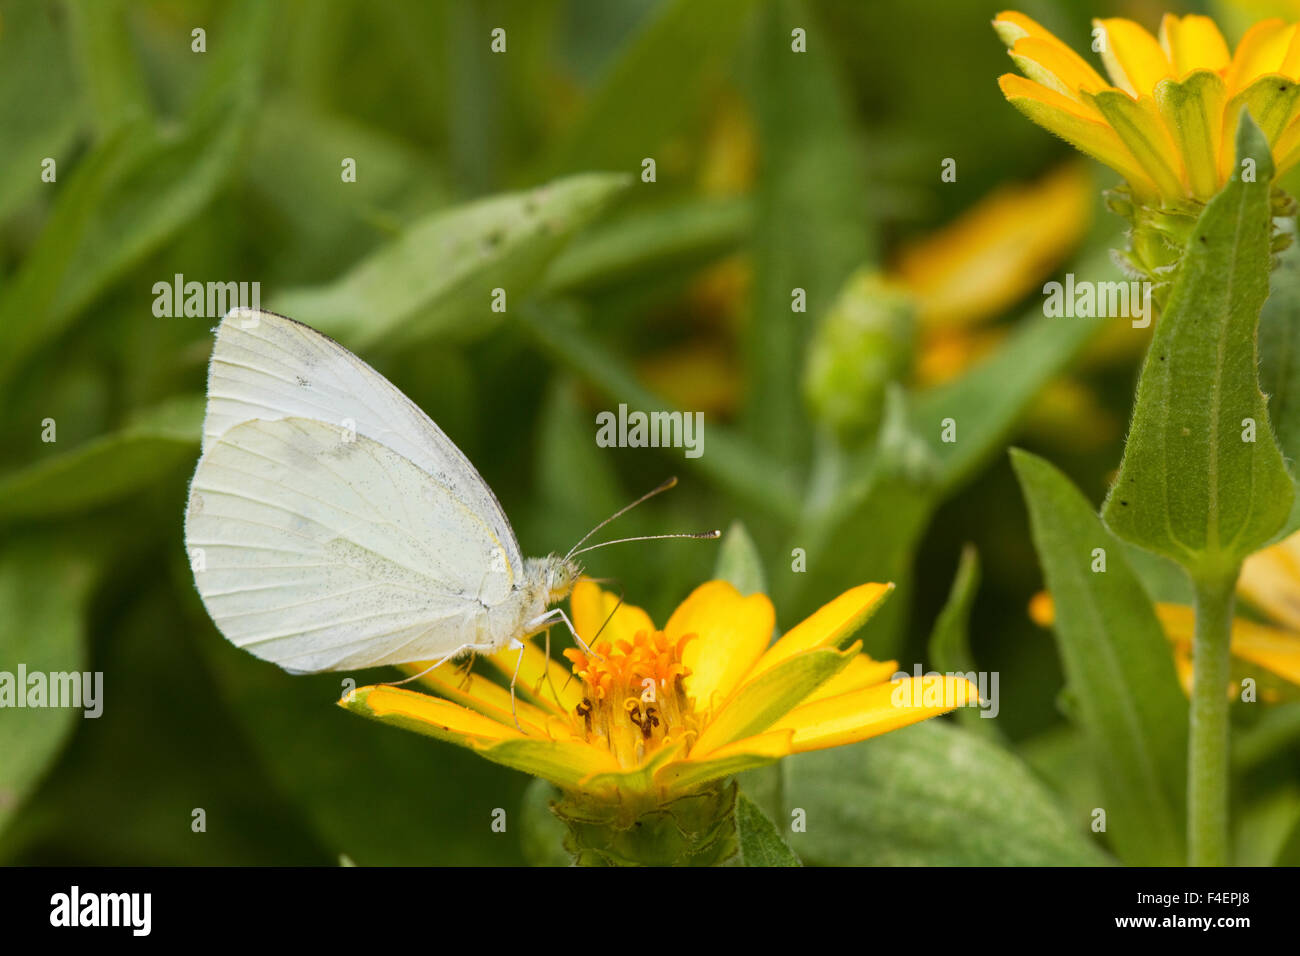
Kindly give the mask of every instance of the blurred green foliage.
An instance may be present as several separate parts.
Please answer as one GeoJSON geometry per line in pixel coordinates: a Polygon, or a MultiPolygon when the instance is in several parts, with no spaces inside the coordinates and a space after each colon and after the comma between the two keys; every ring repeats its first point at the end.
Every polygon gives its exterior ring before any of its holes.
{"type": "MultiPolygon", "coordinates": [[[[1008,68],[985,2],[892,0],[433,0],[0,1],[0,663],[104,671],[104,716],[86,721],[61,711],[0,713],[0,861],[7,863],[260,864],[555,862],[538,833],[547,795],[526,779],[452,748],[357,720],[334,706],[342,676],[385,681],[388,673],[291,677],[224,642],[198,602],[182,546],[181,511],[197,448],[212,319],[154,316],[156,281],[260,281],[267,305],[329,332],[374,364],[438,422],[492,484],[529,554],[561,551],[627,501],[680,470],[681,487],[619,521],[622,535],[731,526],[720,573],[773,596],[781,629],[863,580],[895,580],[900,590],[860,636],[871,654],[930,665],[926,645],[966,541],[977,544],[982,573],[964,572],[934,653],[1002,673],[999,736],[936,722],[746,776],[744,853],[763,860],[788,858],[786,844],[762,825],[803,807],[820,822],[784,840],[809,863],[1104,863],[1106,845],[1087,830],[1097,774],[1084,746],[1110,725],[1068,724],[1055,703],[1064,678],[1051,641],[1023,612],[1042,579],[1005,449],[1013,438],[1052,457],[1096,502],[1120,453],[1119,436],[1092,443],[1022,430],[1043,388],[1076,363],[1104,323],[1044,318],[1033,295],[1004,318],[1005,342],[956,381],[921,389],[892,361],[871,396],[880,431],[846,444],[808,416],[802,380],[807,342],[856,269],[885,269],[901,242],[940,227],[998,185],[1042,173],[1066,152],[1003,103],[994,79],[1008,68]],[[595,446],[593,413],[621,402],[645,411],[690,404],[706,385],[725,394],[708,408],[704,456],[595,446]],[[702,375],[688,360],[697,350],[727,356],[726,374],[702,375]],[[715,292],[737,261],[753,281],[715,292]],[[958,413],[960,441],[942,442],[939,422],[958,413]],[[791,27],[807,30],[808,54],[790,55],[791,27]],[[939,182],[942,158],[958,158],[958,182],[939,182]],[[807,291],[807,314],[791,314],[791,288],[807,291]],[[488,826],[499,806],[513,823],[505,835],[488,826]],[[493,28],[506,29],[507,53],[490,51],[493,28]],[[507,312],[490,310],[495,287],[507,289],[507,312]],[[40,179],[45,158],[56,161],[57,182],[40,179]],[[792,549],[806,551],[807,571],[792,570],[792,549]],[[641,180],[644,158],[656,159],[655,182],[641,180]],[[194,29],[205,29],[206,53],[192,51],[194,29]],[[206,833],[191,829],[194,809],[206,811],[206,833]]],[[[654,541],[600,552],[589,564],[659,620],[715,567],[716,545],[654,541]]],[[[1253,737],[1251,859],[1269,863],[1300,815],[1295,720],[1274,720],[1253,737]]],[[[1077,44],[1091,15],[1115,13],[1123,4],[1033,0],[1024,9],[1077,44]]],[[[1103,411],[1127,418],[1135,364],[1083,372],[1103,411]]],[[[1121,243],[1119,220],[1100,220],[1068,269],[1109,279],[1108,248],[1121,243]]]]}

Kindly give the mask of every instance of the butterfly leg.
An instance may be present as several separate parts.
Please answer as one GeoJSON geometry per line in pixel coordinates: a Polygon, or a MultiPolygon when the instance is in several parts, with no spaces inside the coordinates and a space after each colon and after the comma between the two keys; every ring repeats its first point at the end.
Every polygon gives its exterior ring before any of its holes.
{"type": "Polygon", "coordinates": [[[528,633],[535,633],[549,622],[557,618],[564,622],[576,642],[588,655],[600,660],[604,659],[603,655],[596,652],[587,644],[577,632],[571,620],[562,608],[556,607],[549,610],[524,626],[528,633]]]}
{"type": "Polygon", "coordinates": [[[420,672],[399,681],[389,682],[385,683],[384,686],[400,686],[415,680],[434,670],[463,651],[466,648],[462,647],[445,656],[420,672]]]}
{"type": "Polygon", "coordinates": [[[466,690],[472,679],[472,667],[476,659],[476,652],[471,650],[463,663],[459,668],[461,672],[461,679],[458,685],[458,689],[462,690],[466,690]]]}
{"type": "Polygon", "coordinates": [[[469,643],[461,646],[438,660],[428,667],[416,674],[398,681],[386,682],[382,686],[398,686],[408,683],[421,677],[461,654],[466,652],[470,654],[469,664],[472,664],[473,658],[476,653],[490,653],[497,649],[492,643],[469,643]]]}
{"type": "Polygon", "coordinates": [[[543,673],[535,684],[533,691],[534,695],[540,697],[541,689],[543,682],[550,687],[554,700],[563,708],[558,691],[554,685],[549,664],[550,660],[550,631],[548,627],[544,632],[545,638],[545,659],[546,663],[543,673]]]}
{"type": "Polygon", "coordinates": [[[522,641],[516,640],[511,643],[512,647],[517,644],[519,651],[515,667],[510,684],[511,703],[512,715],[517,730],[523,733],[517,714],[517,705],[515,693],[515,686],[517,682],[522,661],[525,651],[525,646],[522,641]]]}

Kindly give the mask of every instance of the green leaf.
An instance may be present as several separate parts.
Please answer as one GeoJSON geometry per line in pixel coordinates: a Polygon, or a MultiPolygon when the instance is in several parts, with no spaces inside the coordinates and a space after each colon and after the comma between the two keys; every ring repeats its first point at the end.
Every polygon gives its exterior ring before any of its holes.
{"type": "MultiPolygon", "coordinates": [[[[0,667],[15,683],[20,664],[30,674],[86,672],[88,656],[84,641],[86,603],[93,578],[93,567],[84,554],[43,543],[10,544],[0,552],[0,667]]],[[[87,710],[67,707],[16,708],[12,700],[6,703],[0,726],[0,818],[0,830],[35,787],[87,710]]],[[[14,686],[11,691],[22,694],[27,689],[14,686]]],[[[103,708],[102,697],[95,705],[103,708]]]]}
{"type": "Polygon", "coordinates": [[[967,545],[963,549],[948,599],[936,620],[929,639],[929,656],[934,667],[943,672],[963,672],[975,669],[969,645],[968,632],[970,613],[979,584],[980,574],[978,554],[973,545],[967,545]]]}
{"type": "MultiPolygon", "coordinates": [[[[571,379],[561,378],[548,389],[543,399],[539,418],[536,468],[538,492],[546,525],[544,540],[573,542],[628,503],[609,460],[592,441],[591,416],[581,400],[577,386],[571,379]],[[576,470],[585,477],[581,485],[572,479],[576,470]]],[[[649,532],[638,523],[640,516],[635,508],[627,517],[629,524],[623,525],[625,537],[649,532]]]]}
{"type": "Polygon", "coordinates": [[[255,191],[257,202],[273,212],[286,229],[271,236],[278,243],[262,259],[272,274],[260,276],[266,289],[275,276],[288,276],[295,284],[331,280],[395,233],[380,227],[388,216],[397,228],[426,216],[450,200],[444,174],[421,152],[368,125],[332,111],[317,110],[299,100],[279,96],[263,105],[249,150],[243,180],[255,191]],[[340,183],[341,158],[352,157],[360,163],[356,182],[340,183]]]}
{"type": "Polygon", "coordinates": [[[66,39],[57,28],[57,9],[47,4],[23,3],[5,5],[4,26],[0,31],[0,130],[4,130],[4,149],[0,151],[0,220],[7,216],[16,206],[42,189],[58,188],[41,180],[42,162],[46,157],[56,159],[56,176],[65,175],[63,163],[71,148],[83,110],[66,39]]]}
{"type": "MultiPolygon", "coordinates": [[[[1300,459],[1300,244],[1295,241],[1295,221],[1289,220],[1292,244],[1279,255],[1270,278],[1270,293],[1260,314],[1259,331],[1260,387],[1268,398],[1269,413],[1274,435],[1285,458],[1293,463],[1300,459]]],[[[1300,494],[1296,494],[1291,513],[1284,530],[1276,536],[1281,538],[1300,527],[1300,494]]]]}
{"type": "MultiPolygon", "coordinates": [[[[980,571],[978,554],[974,545],[964,546],[948,599],[937,618],[931,632],[928,648],[931,665],[938,672],[950,674],[965,674],[974,682],[978,681],[976,668],[969,642],[969,626],[971,609],[979,586],[980,571]]],[[[995,720],[981,716],[985,711],[981,708],[963,707],[956,711],[956,719],[971,730],[982,733],[994,732],[995,720]]]]}
{"type": "MultiPolygon", "coordinates": [[[[894,385],[886,393],[884,416],[873,457],[855,469],[865,473],[862,483],[830,498],[829,507],[821,508],[792,538],[789,546],[802,548],[807,556],[807,573],[777,579],[802,588],[795,613],[807,615],[836,594],[867,581],[893,582],[905,595],[909,585],[912,552],[939,502],[937,461],[928,444],[911,429],[906,397],[900,387],[894,385]],[[811,605],[806,604],[810,592],[818,596],[811,605]],[[872,541],[872,547],[863,548],[862,541],[872,541]]],[[[898,595],[874,617],[872,628],[863,634],[864,651],[881,660],[897,656],[909,599],[898,595]]],[[[777,606],[786,606],[779,597],[777,606]]]]}
{"type": "Polygon", "coordinates": [[[551,263],[542,286],[546,293],[588,292],[629,282],[648,273],[670,272],[674,267],[696,265],[736,248],[752,227],[753,207],[747,197],[688,201],[661,208],[637,210],[608,223],[600,224],[580,235],[551,263]]]}
{"type": "Polygon", "coordinates": [[[1271,864],[1275,866],[1295,867],[1300,866],[1300,819],[1297,819],[1290,833],[1278,852],[1271,864]]]}
{"type": "Polygon", "coordinates": [[[1236,731],[1233,735],[1231,757],[1234,770],[1240,772],[1255,769],[1300,744],[1300,701],[1291,701],[1263,708],[1259,718],[1248,727],[1236,731]]]}
{"type": "Polygon", "coordinates": [[[507,311],[517,308],[571,235],[596,216],[629,182],[628,175],[582,174],[527,191],[500,195],[434,213],[415,223],[334,282],[321,286],[287,291],[273,300],[271,306],[343,341],[356,350],[378,345],[390,350],[432,335],[456,333],[466,337],[488,330],[501,315],[492,309],[494,288],[505,289],[507,311]]]}
{"type": "Polygon", "coordinates": [[[1300,786],[1289,782],[1266,788],[1250,788],[1241,794],[1234,807],[1232,865],[1242,867],[1287,866],[1278,858],[1286,849],[1286,843],[1294,827],[1300,824],[1300,786]]]}
{"type": "Polygon", "coordinates": [[[390,669],[375,673],[292,675],[228,643],[213,627],[197,625],[201,607],[193,609],[201,646],[225,698],[280,793],[297,804],[301,819],[333,854],[346,853],[359,865],[466,865],[490,861],[511,866],[522,861],[512,810],[522,797],[528,777],[498,767],[465,750],[357,717],[335,704],[349,676],[360,685],[397,676],[390,669]],[[491,828],[495,808],[507,809],[507,832],[495,834],[491,828]]]}
{"type": "Polygon", "coordinates": [[[932,720],[861,743],[788,758],[786,802],[792,811],[803,810],[807,832],[791,832],[789,844],[806,863],[822,865],[1088,866],[1105,864],[1108,858],[1083,835],[1084,820],[1072,826],[1027,766],[1014,755],[986,739],[939,720],[932,720]]]}
{"type": "Polygon", "coordinates": [[[800,384],[803,360],[813,324],[806,315],[792,312],[794,288],[805,290],[807,312],[815,317],[829,309],[851,271],[869,261],[874,253],[868,204],[865,198],[866,172],[847,94],[840,81],[832,37],[819,26],[810,6],[796,0],[779,0],[766,5],[761,19],[755,100],[764,173],[756,194],[754,313],[748,327],[746,346],[750,401],[745,412],[745,432],[757,445],[798,462],[809,445],[800,384]],[[791,25],[799,25],[807,33],[807,53],[791,50],[791,25]]]}
{"type": "Polygon", "coordinates": [[[809,346],[803,374],[803,390],[806,403],[813,419],[830,430],[841,443],[849,447],[860,446],[879,426],[888,387],[909,374],[915,357],[915,298],[869,266],[855,271],[819,320],[809,346]]]}
{"type": "MultiPolygon", "coordinates": [[[[704,103],[699,93],[711,71],[730,52],[749,20],[747,14],[755,0],[718,0],[704,5],[692,0],[672,0],[655,6],[650,16],[617,57],[589,99],[584,110],[548,154],[545,165],[549,175],[580,169],[639,170],[642,158],[652,157],[672,134],[679,131],[704,103]]],[[[661,161],[657,177],[662,181],[667,171],[661,161]]]]}
{"type": "Polygon", "coordinates": [[[1054,628],[1073,704],[1071,716],[1085,734],[1106,793],[1107,830],[1116,853],[1127,862],[1139,865],[1179,865],[1184,860],[1185,782],[1187,743],[1187,702],[1178,683],[1171,650],[1143,586],[1124,558],[1120,543],[1106,531],[1088,503],[1067,478],[1043,459],[1015,450],[1011,457],[1028,505],[1034,541],[1056,609],[1054,628]]]}
{"type": "Polygon", "coordinates": [[[91,115],[102,133],[111,132],[128,119],[151,116],[152,110],[145,82],[131,40],[122,0],[73,0],[68,5],[72,36],[91,99],[91,115]]]}
{"type": "MultiPolygon", "coordinates": [[[[577,327],[573,310],[557,303],[528,303],[510,314],[550,357],[615,402],[625,402],[631,408],[649,413],[672,410],[665,401],[639,382],[624,361],[587,336],[577,327]]],[[[766,510],[791,520],[797,515],[798,492],[789,475],[775,468],[746,441],[717,424],[707,423],[707,451],[698,457],[686,459],[686,463],[704,473],[730,492],[766,510]]]]}
{"type": "Polygon", "coordinates": [[[564,847],[563,843],[567,830],[563,822],[549,808],[563,797],[561,791],[549,782],[535,777],[524,791],[520,807],[520,838],[521,850],[526,861],[532,866],[573,866],[573,857],[564,847]]]}
{"type": "Polygon", "coordinates": [[[1268,291],[1271,262],[1270,186],[1273,167],[1268,142],[1245,111],[1237,133],[1238,162],[1253,159],[1256,171],[1253,182],[1243,182],[1240,171],[1206,206],[1189,240],[1164,312],[1157,325],[1139,382],[1134,414],[1119,473],[1102,510],[1103,519],[1115,535],[1179,562],[1195,576],[1223,575],[1274,536],[1288,516],[1295,492],[1274,437],[1257,375],[1256,326],[1268,291]]]}
{"type": "Polygon", "coordinates": [[[1089,744],[1083,732],[1070,723],[1055,723],[1048,729],[1029,738],[1017,741],[1016,752],[1054,791],[1067,813],[1074,819],[1091,820],[1095,808],[1106,806],[1105,791],[1089,752],[1089,744]]]}
{"type": "Polygon", "coordinates": [[[152,126],[148,121],[124,122],[76,166],[66,187],[60,191],[51,216],[12,282],[0,293],[0,383],[13,373],[31,353],[56,337],[104,289],[164,243],[209,203],[231,172],[245,145],[255,105],[261,57],[269,16],[267,5],[242,3],[231,7],[233,39],[222,56],[214,54],[212,81],[223,80],[179,130],[152,126]]]}
{"type": "MultiPolygon", "coordinates": [[[[910,448],[911,441],[899,444],[899,452],[914,462],[925,459],[925,467],[904,467],[904,461],[884,461],[864,470],[865,479],[844,485],[804,527],[796,544],[807,550],[810,573],[790,583],[798,592],[778,599],[778,605],[791,607],[796,614],[808,614],[831,597],[866,580],[895,581],[901,592],[874,624],[865,650],[884,659],[899,654],[914,550],[939,504],[973,476],[1001,448],[1040,391],[1087,346],[1109,319],[1076,318],[1064,323],[1035,309],[1024,317],[1006,344],[952,383],[917,394],[907,403],[909,427],[895,426],[925,444],[926,455],[910,448]],[[942,441],[945,419],[955,421],[956,442],[942,441]],[[864,540],[873,541],[873,547],[861,547],[864,540]]],[[[1099,275],[1112,268],[1106,255],[1084,257],[1074,268],[1080,274],[1099,275]]]]}
{"type": "Polygon", "coordinates": [[[743,595],[765,593],[766,587],[761,557],[752,539],[740,521],[734,521],[722,538],[713,575],[715,579],[728,581],[743,595]]]}
{"type": "Polygon", "coordinates": [[[0,478],[0,521],[16,518],[38,518],[83,510],[141,490],[195,457],[200,438],[204,403],[202,396],[179,397],[144,413],[122,429],[60,454],[56,442],[43,446],[50,450],[50,457],[0,478]]]}
{"type": "MultiPolygon", "coordinates": [[[[1111,319],[1102,317],[1062,319],[1044,315],[1040,304],[1024,317],[1007,343],[956,381],[919,394],[911,404],[911,419],[915,432],[924,438],[937,459],[940,486],[946,495],[962,485],[1001,450],[1030,405],[1046,385],[1075,360],[1111,319]],[[955,441],[943,441],[943,423],[950,417],[956,425],[955,441]]],[[[1072,267],[1078,275],[1103,276],[1114,272],[1108,255],[1096,254],[1084,257],[1072,267]]]]}
{"type": "Polygon", "coordinates": [[[99,209],[106,204],[122,169],[131,162],[135,147],[132,134],[143,125],[122,127],[114,134],[98,143],[66,176],[39,238],[29,249],[20,267],[0,289],[0,385],[6,381],[30,354],[61,330],[69,315],[53,310],[66,274],[99,209]]]}
{"type": "Polygon", "coordinates": [[[743,793],[739,793],[737,800],[735,814],[739,852],[739,864],[748,867],[770,867],[774,866],[793,867],[802,865],[799,859],[782,838],[775,824],[765,815],[760,807],[743,793]]]}

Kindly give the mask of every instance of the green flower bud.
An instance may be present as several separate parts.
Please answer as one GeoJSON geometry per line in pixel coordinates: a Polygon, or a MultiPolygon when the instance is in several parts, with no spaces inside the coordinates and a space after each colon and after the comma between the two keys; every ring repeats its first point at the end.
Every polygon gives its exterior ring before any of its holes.
{"type": "Polygon", "coordinates": [[[915,305],[909,294],[872,270],[863,267],[850,277],[828,313],[824,315],[810,343],[804,378],[804,397],[815,420],[831,429],[842,443],[855,445],[871,435],[880,422],[886,388],[906,374],[912,363],[915,345],[915,305]]]}

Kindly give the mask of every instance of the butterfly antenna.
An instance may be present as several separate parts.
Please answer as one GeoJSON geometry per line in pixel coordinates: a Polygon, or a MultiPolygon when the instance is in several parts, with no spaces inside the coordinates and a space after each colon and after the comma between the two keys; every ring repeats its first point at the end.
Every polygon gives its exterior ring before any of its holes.
{"type": "Polygon", "coordinates": [[[594,645],[624,602],[625,598],[625,594],[621,583],[617,581],[610,581],[618,587],[618,599],[614,607],[607,616],[601,626],[593,637],[591,643],[594,649],[594,645]]]}
{"type": "Polygon", "coordinates": [[[579,553],[578,549],[593,535],[611,522],[647,500],[677,485],[677,478],[673,475],[658,486],[603,520],[579,540],[565,557],[565,561],[579,553]]]}
{"type": "Polygon", "coordinates": [[[566,556],[566,560],[577,555],[615,544],[639,541],[656,540],[678,538],[705,539],[716,539],[721,537],[722,532],[716,529],[711,531],[639,536],[612,540],[572,551],[566,556]]]}

